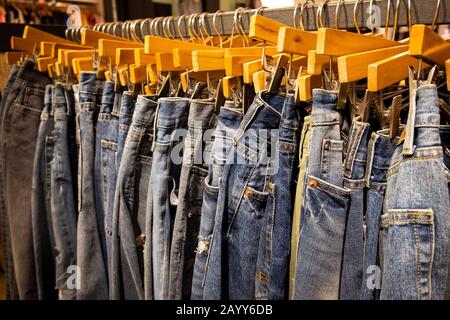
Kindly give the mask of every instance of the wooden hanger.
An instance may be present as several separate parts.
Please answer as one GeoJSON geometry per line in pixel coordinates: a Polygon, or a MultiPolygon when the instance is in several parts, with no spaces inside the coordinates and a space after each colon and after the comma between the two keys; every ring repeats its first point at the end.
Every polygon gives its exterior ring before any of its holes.
{"type": "Polygon", "coordinates": [[[401,45],[399,46],[379,49],[366,52],[352,54],[340,57],[337,59],[339,76],[339,82],[344,83],[353,82],[358,80],[363,79],[368,77],[368,69],[369,65],[378,61],[386,59],[396,55],[402,53],[408,52],[408,45],[401,45]]]}
{"type": "Polygon", "coordinates": [[[74,45],[75,43],[72,42],[64,38],[59,37],[54,35],[29,26],[25,26],[23,34],[23,38],[28,40],[32,40],[40,45],[41,42],[52,42],[62,44],[74,45]]]}
{"type": "Polygon", "coordinates": [[[414,57],[423,59],[423,60],[432,64],[437,64],[444,67],[446,61],[450,56],[450,43],[441,38],[441,37],[430,28],[424,25],[414,25],[411,30],[409,50],[409,54],[414,57]]]}
{"type": "Polygon", "coordinates": [[[450,59],[448,59],[445,64],[446,68],[446,78],[447,86],[447,90],[450,91],[450,59]]]}
{"type": "Polygon", "coordinates": [[[84,57],[82,58],[74,58],[72,61],[72,67],[74,71],[74,74],[78,75],[82,72],[89,72],[94,71],[93,62],[93,58],[91,57],[84,57]]]}
{"type": "Polygon", "coordinates": [[[127,49],[132,48],[132,49],[136,48],[140,48],[143,46],[142,45],[136,42],[130,42],[113,40],[105,39],[99,39],[98,44],[98,53],[100,57],[106,57],[111,58],[113,64],[117,63],[116,62],[116,49],[129,48],[127,49]]]}
{"type": "Polygon", "coordinates": [[[144,48],[135,48],[134,50],[135,58],[134,60],[136,65],[139,66],[146,66],[149,64],[154,64],[156,63],[156,59],[154,55],[148,54],[146,54],[144,48]]]}
{"type": "Polygon", "coordinates": [[[103,39],[105,40],[109,40],[125,42],[129,42],[133,43],[133,41],[122,38],[105,33],[95,31],[90,29],[84,28],[81,31],[81,44],[83,45],[90,46],[96,48],[100,47],[99,46],[99,40],[103,39]]]}
{"type": "Polygon", "coordinates": [[[31,40],[18,37],[12,36],[10,40],[11,42],[11,48],[15,50],[23,51],[30,55],[32,55],[37,52],[37,49],[39,49],[38,44],[36,41],[31,40]]]}
{"type": "Polygon", "coordinates": [[[255,14],[250,17],[249,34],[250,39],[256,39],[268,42],[266,43],[277,45],[278,39],[278,35],[280,28],[284,27],[288,27],[287,25],[260,15],[256,12],[255,14]]]}
{"type": "Polygon", "coordinates": [[[278,34],[277,47],[278,52],[282,52],[287,53],[301,55],[307,55],[310,50],[315,50],[317,46],[317,33],[313,32],[305,31],[288,27],[281,27],[278,34]]]}
{"type": "Polygon", "coordinates": [[[9,52],[6,52],[5,56],[6,62],[8,65],[12,65],[15,64],[23,58],[25,53],[22,51],[13,51],[9,52]]]}

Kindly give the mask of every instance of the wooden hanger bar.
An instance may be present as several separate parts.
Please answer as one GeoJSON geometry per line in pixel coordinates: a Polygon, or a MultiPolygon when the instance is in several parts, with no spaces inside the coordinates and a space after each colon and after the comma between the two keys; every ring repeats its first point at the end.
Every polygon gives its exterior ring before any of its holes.
{"type": "Polygon", "coordinates": [[[404,79],[408,78],[408,66],[412,66],[413,68],[417,69],[420,61],[412,57],[406,51],[397,55],[380,61],[369,65],[368,68],[368,90],[371,92],[376,92],[383,89],[404,79]]]}
{"type": "Polygon", "coordinates": [[[92,57],[94,50],[81,50],[83,51],[77,50],[65,50],[64,53],[64,63],[66,67],[72,68],[73,71],[75,71],[73,68],[73,61],[74,59],[83,58],[90,58],[92,61],[92,57]]]}
{"type": "MultiPolygon", "coordinates": [[[[325,66],[328,66],[330,62],[330,56],[326,55],[318,54],[316,50],[310,50],[309,52],[308,50],[307,68],[308,74],[313,75],[321,75],[325,66]]],[[[333,65],[336,61],[336,58],[333,58],[333,65]]]]}
{"type": "Polygon", "coordinates": [[[89,72],[94,71],[93,65],[93,61],[92,57],[88,57],[90,58],[76,58],[72,60],[73,67],[74,73],[78,75],[79,74],[82,72],[89,72]]]}
{"type": "Polygon", "coordinates": [[[346,83],[356,81],[362,79],[367,78],[368,72],[368,66],[372,63],[391,57],[400,53],[408,51],[408,45],[399,46],[386,48],[369,51],[367,52],[357,53],[340,57],[338,59],[338,63],[339,81],[342,83],[346,83]]]}
{"type": "Polygon", "coordinates": [[[99,32],[85,28],[84,27],[81,31],[81,44],[84,45],[90,46],[94,48],[98,48],[100,39],[111,40],[127,42],[131,42],[132,43],[133,41],[122,38],[108,34],[99,32]]]}
{"type": "Polygon", "coordinates": [[[252,15],[250,18],[249,33],[249,37],[253,39],[257,39],[265,41],[272,44],[277,44],[278,38],[278,33],[280,28],[288,26],[284,24],[272,19],[259,15],[252,15]]]}
{"type": "Polygon", "coordinates": [[[62,44],[66,44],[73,45],[74,43],[64,38],[59,37],[46,32],[40,30],[29,26],[25,26],[23,34],[23,38],[26,39],[34,41],[40,44],[42,42],[53,42],[62,44]]]}
{"type": "Polygon", "coordinates": [[[317,45],[316,49],[317,53],[332,56],[342,56],[351,54],[361,52],[396,46],[398,46],[398,42],[370,36],[339,30],[327,28],[320,28],[317,33],[317,45]]]}
{"type": "Polygon", "coordinates": [[[54,62],[55,64],[55,58],[51,57],[44,57],[36,59],[37,68],[39,72],[47,72],[48,70],[48,66],[53,64],[54,62]]]}
{"type": "Polygon", "coordinates": [[[418,58],[422,58],[426,61],[433,64],[437,64],[442,66],[445,65],[446,60],[450,57],[450,43],[441,38],[441,37],[427,26],[423,25],[414,25],[411,30],[409,50],[409,54],[414,57],[418,58]]]}
{"type": "Polygon", "coordinates": [[[158,73],[156,63],[152,64],[147,65],[147,69],[151,83],[158,83],[158,73]]]}
{"type": "Polygon", "coordinates": [[[146,54],[144,48],[137,48],[135,49],[134,50],[135,58],[135,62],[136,66],[146,66],[149,64],[155,64],[156,62],[156,60],[155,55],[146,54]]]}
{"type": "Polygon", "coordinates": [[[20,51],[13,51],[9,52],[6,52],[5,56],[6,62],[8,65],[12,65],[17,63],[24,55],[24,53],[20,51]]]}
{"type": "Polygon", "coordinates": [[[266,71],[262,70],[254,73],[253,72],[252,78],[253,86],[254,84],[255,93],[258,93],[266,89],[266,71]]]}
{"type": "Polygon", "coordinates": [[[11,48],[15,50],[23,51],[31,55],[32,55],[36,48],[39,48],[38,43],[32,40],[22,38],[13,36],[11,38],[11,48]]]}
{"type": "Polygon", "coordinates": [[[133,84],[143,83],[147,81],[147,68],[143,66],[139,67],[134,65],[130,67],[130,82],[133,84]]]}
{"type": "Polygon", "coordinates": [[[300,101],[308,101],[312,99],[312,90],[316,88],[321,88],[322,86],[322,77],[318,75],[316,75],[302,74],[302,75],[298,77],[299,85],[298,83],[299,89],[299,97],[300,101]]]}
{"type": "Polygon", "coordinates": [[[156,54],[157,52],[172,53],[172,50],[178,48],[196,50],[213,50],[218,48],[210,46],[177,40],[169,39],[153,36],[145,36],[145,44],[144,46],[146,54],[156,54]]]}
{"type": "Polygon", "coordinates": [[[131,65],[135,64],[135,49],[133,48],[118,48],[117,50],[116,48],[116,53],[115,62],[119,65],[131,65]]]}
{"type": "Polygon", "coordinates": [[[289,27],[281,27],[278,34],[277,47],[278,52],[282,52],[286,53],[302,55],[307,55],[309,50],[315,50],[317,46],[317,33],[315,32],[304,31],[289,27]]]}
{"type": "Polygon", "coordinates": [[[225,59],[225,71],[226,75],[230,77],[234,77],[243,76],[243,64],[250,61],[254,60],[257,56],[253,55],[233,56],[235,55],[227,56],[226,54],[225,59]]]}
{"type": "MultiPolygon", "coordinates": [[[[52,50],[50,56],[55,57],[57,56],[59,49],[78,50],[90,50],[94,49],[92,47],[75,45],[61,44],[57,43],[53,43],[53,44],[51,47],[52,50]]],[[[42,55],[47,55],[45,54],[44,54],[42,55]]]]}
{"type": "Polygon", "coordinates": [[[221,70],[225,70],[225,50],[199,50],[197,51],[193,51],[191,59],[192,61],[192,67],[194,72],[209,71],[221,70]]]}
{"type": "Polygon", "coordinates": [[[128,42],[112,40],[104,39],[100,39],[98,42],[98,48],[99,56],[104,57],[108,57],[113,58],[113,59],[115,63],[116,55],[116,50],[120,48],[138,48],[142,47],[142,45],[136,42],[128,42]]]}
{"type": "MultiPolygon", "coordinates": [[[[179,49],[181,48],[177,48],[172,50],[173,58],[173,63],[174,67],[182,69],[192,68],[193,66],[193,51],[189,50],[179,49]]],[[[213,52],[210,50],[205,50],[205,52],[213,52]]]]}
{"type": "Polygon", "coordinates": [[[237,84],[237,80],[236,77],[229,76],[225,76],[222,81],[223,89],[223,93],[225,98],[232,98],[233,96],[233,88],[236,88],[237,84]]]}
{"type": "Polygon", "coordinates": [[[174,64],[173,52],[159,52],[155,54],[156,62],[156,67],[158,71],[159,72],[180,71],[184,71],[185,69],[179,67],[175,67],[174,64]]]}

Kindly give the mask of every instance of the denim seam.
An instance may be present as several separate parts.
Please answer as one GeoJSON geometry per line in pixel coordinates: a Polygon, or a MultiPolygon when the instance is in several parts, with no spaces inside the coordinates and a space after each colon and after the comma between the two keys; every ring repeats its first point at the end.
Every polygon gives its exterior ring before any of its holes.
{"type": "Polygon", "coordinates": [[[356,124],[352,127],[354,131],[353,130],[349,138],[350,142],[351,140],[350,148],[350,152],[347,153],[347,156],[344,163],[344,176],[351,178],[353,173],[354,165],[355,160],[360,147],[366,126],[360,126],[359,123],[354,123],[356,124]]]}
{"type": "Polygon", "coordinates": [[[425,160],[438,159],[442,158],[442,155],[431,155],[429,156],[425,156],[414,158],[405,159],[400,161],[395,164],[390,168],[389,168],[387,176],[388,178],[394,175],[399,172],[400,168],[399,167],[404,163],[411,161],[416,161],[425,160]]]}

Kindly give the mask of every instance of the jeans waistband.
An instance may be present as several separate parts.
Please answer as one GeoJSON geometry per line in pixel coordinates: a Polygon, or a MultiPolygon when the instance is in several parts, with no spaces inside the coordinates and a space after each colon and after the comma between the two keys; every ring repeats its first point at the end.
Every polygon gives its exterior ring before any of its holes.
{"type": "Polygon", "coordinates": [[[66,115],[70,116],[71,112],[70,107],[70,102],[68,101],[67,90],[64,86],[64,85],[57,83],[54,87],[52,99],[54,113],[60,115],[58,116],[64,115],[64,120],[66,115]]]}
{"type": "Polygon", "coordinates": [[[367,151],[367,142],[369,138],[369,133],[370,127],[368,123],[360,122],[355,120],[352,125],[348,140],[346,156],[344,162],[344,177],[351,179],[364,179],[364,169],[366,165],[367,151]]]}
{"type": "Polygon", "coordinates": [[[314,89],[313,92],[312,117],[312,126],[318,126],[340,124],[340,115],[337,109],[338,92],[333,91],[329,91],[321,89],[314,89]]]}
{"type": "Polygon", "coordinates": [[[439,130],[440,124],[440,116],[438,102],[438,95],[436,85],[432,84],[433,85],[425,85],[420,87],[414,91],[413,96],[410,100],[410,106],[406,128],[406,134],[402,154],[405,155],[413,155],[416,147],[426,147],[435,146],[440,144],[439,130]]]}
{"type": "Polygon", "coordinates": [[[153,126],[157,107],[157,96],[145,96],[141,95],[137,98],[135,110],[133,116],[133,120],[132,118],[133,123],[138,123],[143,125],[147,127],[153,126]]]}
{"type": "Polygon", "coordinates": [[[49,77],[35,70],[34,71],[35,64],[36,63],[31,60],[28,59],[24,61],[24,62],[17,72],[17,78],[29,82],[32,87],[40,88],[44,89],[46,85],[50,84],[51,81],[49,77]]]}
{"type": "Polygon", "coordinates": [[[132,116],[136,103],[136,99],[130,91],[125,91],[122,95],[121,99],[120,114],[121,116],[125,115],[129,116],[132,116]]]}
{"type": "Polygon", "coordinates": [[[105,113],[110,114],[112,111],[113,106],[115,99],[114,84],[115,83],[111,81],[107,81],[104,83],[102,95],[101,108],[100,113],[105,113]]]}
{"type": "Polygon", "coordinates": [[[365,180],[367,187],[372,187],[377,184],[386,184],[387,180],[387,174],[392,157],[396,148],[399,137],[392,139],[390,139],[388,130],[381,130],[373,133],[368,144],[368,150],[366,172],[365,180]]]}
{"type": "Polygon", "coordinates": [[[188,127],[191,128],[201,129],[206,128],[210,128],[214,126],[215,122],[215,117],[213,116],[215,107],[215,101],[212,99],[192,99],[189,109],[188,127]]]}
{"type": "Polygon", "coordinates": [[[159,98],[158,103],[157,128],[178,128],[183,126],[187,124],[189,116],[190,98],[174,97],[169,97],[165,98],[159,98]]]}

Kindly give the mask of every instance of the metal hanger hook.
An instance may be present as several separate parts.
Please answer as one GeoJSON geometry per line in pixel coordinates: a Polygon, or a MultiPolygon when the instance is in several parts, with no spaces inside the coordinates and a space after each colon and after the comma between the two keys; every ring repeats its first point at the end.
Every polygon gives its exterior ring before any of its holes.
{"type": "Polygon", "coordinates": [[[185,39],[182,32],[181,31],[181,22],[184,21],[185,27],[186,32],[188,32],[188,30],[186,22],[186,17],[187,16],[183,15],[181,16],[180,16],[177,22],[177,30],[180,37],[182,41],[185,41],[185,39]]]}
{"type": "Polygon", "coordinates": [[[219,10],[214,13],[212,22],[213,26],[212,26],[214,31],[218,37],[220,42],[220,46],[222,49],[223,45],[223,38],[217,27],[216,20],[218,14],[220,14],[221,21],[222,27],[222,32],[224,32],[223,15],[223,11],[221,10],[219,10]]]}
{"type": "Polygon", "coordinates": [[[335,29],[339,29],[340,10],[340,5],[344,3],[344,0],[338,0],[337,5],[336,3],[335,18],[335,29]]]}
{"type": "Polygon", "coordinates": [[[358,6],[359,4],[362,0],[356,0],[354,7],[353,13],[354,15],[353,19],[354,25],[357,30],[357,33],[360,34],[361,32],[358,24],[357,17],[358,6]]]}
{"type": "Polygon", "coordinates": [[[436,24],[438,17],[440,9],[441,1],[442,0],[437,0],[437,2],[435,12],[433,19],[431,29],[432,27],[433,31],[436,24]]]}

